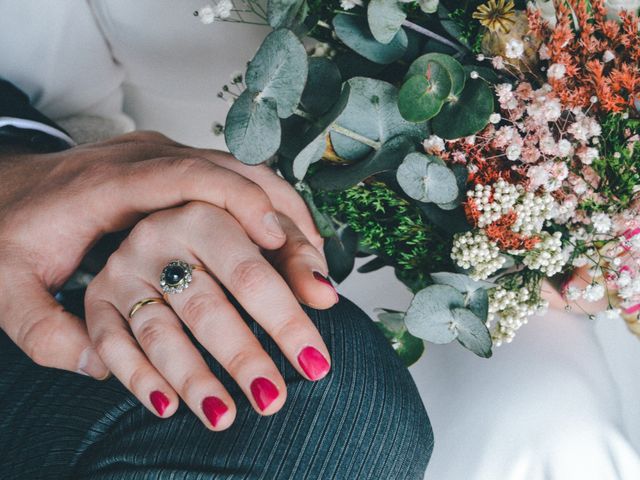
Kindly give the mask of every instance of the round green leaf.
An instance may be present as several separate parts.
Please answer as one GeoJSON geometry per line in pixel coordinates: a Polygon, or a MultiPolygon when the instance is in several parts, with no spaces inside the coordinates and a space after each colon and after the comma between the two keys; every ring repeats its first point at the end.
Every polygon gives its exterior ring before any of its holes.
{"type": "Polygon", "coordinates": [[[305,0],[268,0],[267,5],[267,19],[271,27],[275,29],[283,27],[291,27],[298,23],[303,22],[306,11],[305,4],[305,0]]]}
{"type": "Polygon", "coordinates": [[[327,112],[338,99],[340,95],[342,87],[342,78],[339,70],[335,63],[323,57],[314,57],[309,59],[309,73],[307,82],[301,98],[301,106],[306,112],[315,117],[319,116],[327,112]]]}
{"type": "Polygon", "coordinates": [[[396,353],[407,367],[418,361],[424,352],[425,348],[424,341],[410,334],[407,330],[403,320],[404,316],[403,312],[383,312],[378,315],[379,321],[375,323],[390,342],[396,353]]]}
{"type": "MultiPolygon", "coordinates": [[[[383,143],[398,135],[404,135],[418,142],[426,137],[426,124],[417,124],[406,121],[401,115],[398,109],[398,91],[394,86],[384,81],[362,77],[354,77],[347,82],[351,89],[351,94],[345,110],[337,120],[337,124],[371,140],[383,143]]],[[[361,159],[371,152],[371,147],[337,132],[331,131],[331,142],[338,156],[347,160],[356,161],[361,159]]]]}
{"type": "Polygon", "coordinates": [[[333,22],[334,29],[336,34],[341,41],[355,52],[373,62],[381,64],[390,64],[400,59],[403,55],[408,45],[408,39],[406,34],[403,29],[400,29],[389,43],[385,44],[378,42],[371,33],[366,19],[360,16],[340,13],[334,17],[333,22]]]}
{"type": "Polygon", "coordinates": [[[423,55],[414,61],[410,67],[405,77],[407,79],[415,75],[427,75],[430,63],[439,63],[449,74],[451,82],[451,88],[449,94],[454,97],[458,97],[463,90],[466,80],[466,73],[463,66],[459,62],[449,55],[434,52],[423,55]]]}
{"type": "Polygon", "coordinates": [[[472,135],[480,131],[488,124],[490,115],[494,112],[494,102],[492,92],[483,80],[478,79],[467,81],[464,89],[458,100],[445,104],[438,115],[431,122],[433,132],[440,137],[447,139],[455,139],[472,135]]]}
{"type": "Polygon", "coordinates": [[[453,324],[457,334],[458,341],[465,347],[481,357],[488,358],[493,354],[491,350],[492,344],[491,335],[483,321],[468,309],[464,308],[454,308],[451,312],[453,319],[453,324]]]}
{"type": "Polygon", "coordinates": [[[330,276],[338,283],[342,282],[352,271],[355,263],[355,257],[358,245],[358,234],[348,227],[343,227],[334,235],[325,240],[324,247],[324,251],[328,264],[330,276]]]}
{"type": "Polygon", "coordinates": [[[245,78],[248,90],[253,93],[259,93],[261,97],[273,98],[276,102],[278,115],[282,118],[288,118],[299,104],[307,80],[308,70],[308,58],[304,46],[292,31],[285,29],[279,29],[269,34],[248,66],[245,78]]]}
{"type": "Polygon", "coordinates": [[[451,312],[455,309],[464,307],[464,296],[454,288],[446,285],[432,285],[417,293],[413,299],[405,316],[405,323],[409,332],[415,336],[431,342],[441,344],[448,343],[457,338],[458,332],[454,326],[454,318],[451,312]]]}
{"type": "Polygon", "coordinates": [[[263,163],[275,154],[280,146],[281,138],[281,125],[277,113],[276,102],[270,98],[260,98],[259,94],[252,93],[247,90],[236,99],[227,116],[225,130],[225,138],[227,146],[233,155],[244,163],[253,165],[263,163]]]}
{"type": "Polygon", "coordinates": [[[402,26],[403,21],[406,19],[406,14],[398,2],[398,0],[371,0],[368,6],[367,13],[368,23],[371,32],[376,40],[381,43],[386,44],[390,43],[394,38],[402,26]]]}
{"type": "Polygon", "coordinates": [[[451,78],[446,69],[437,63],[433,62],[428,66],[426,75],[419,74],[412,76],[404,83],[399,92],[398,105],[399,110],[404,119],[417,123],[423,122],[432,118],[438,114],[442,107],[451,90],[451,78]]]}
{"type": "Polygon", "coordinates": [[[396,174],[397,181],[405,193],[413,199],[423,202],[444,203],[454,200],[458,195],[458,191],[455,176],[451,170],[441,164],[436,157],[432,157],[419,153],[412,153],[407,156],[399,167],[396,174]]]}

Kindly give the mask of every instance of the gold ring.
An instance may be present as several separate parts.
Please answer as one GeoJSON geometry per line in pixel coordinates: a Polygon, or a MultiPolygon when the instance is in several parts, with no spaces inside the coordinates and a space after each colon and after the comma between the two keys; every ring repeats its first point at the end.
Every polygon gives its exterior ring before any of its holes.
{"type": "Polygon", "coordinates": [[[134,315],[142,308],[147,305],[154,304],[166,304],[165,299],[158,297],[151,298],[146,298],[135,303],[131,309],[128,316],[130,321],[134,315]]]}

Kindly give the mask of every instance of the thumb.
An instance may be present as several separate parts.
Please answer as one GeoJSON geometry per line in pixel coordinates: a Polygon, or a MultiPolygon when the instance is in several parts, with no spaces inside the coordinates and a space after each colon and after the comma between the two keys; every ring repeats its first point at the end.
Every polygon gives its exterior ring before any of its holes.
{"type": "Polygon", "coordinates": [[[56,301],[39,281],[34,281],[30,287],[11,292],[5,297],[11,299],[9,309],[5,309],[6,315],[3,320],[3,328],[11,339],[38,365],[66,370],[102,379],[108,377],[109,371],[93,347],[84,322],[79,318],[64,310],[63,306],[56,301]],[[20,305],[19,311],[15,310],[20,305]]]}

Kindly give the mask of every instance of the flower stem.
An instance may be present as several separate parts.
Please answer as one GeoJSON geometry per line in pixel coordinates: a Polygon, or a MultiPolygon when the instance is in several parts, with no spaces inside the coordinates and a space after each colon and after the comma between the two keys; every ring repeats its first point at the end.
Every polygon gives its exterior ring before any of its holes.
{"type": "Polygon", "coordinates": [[[464,51],[461,45],[455,43],[446,38],[408,20],[404,20],[402,25],[416,32],[425,36],[433,39],[445,45],[449,46],[453,48],[458,52],[463,53],[464,51]]]}

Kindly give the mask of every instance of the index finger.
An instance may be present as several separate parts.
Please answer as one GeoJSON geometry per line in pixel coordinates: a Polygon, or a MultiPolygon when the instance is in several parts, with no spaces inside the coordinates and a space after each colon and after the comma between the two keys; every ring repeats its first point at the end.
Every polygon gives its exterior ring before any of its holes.
{"type": "Polygon", "coordinates": [[[199,150],[202,155],[218,165],[234,171],[260,185],[266,192],[276,210],[291,218],[310,243],[323,254],[323,240],[305,202],[292,185],[282,178],[272,169],[265,165],[248,165],[244,164],[226,152],[210,150],[199,150]]]}

